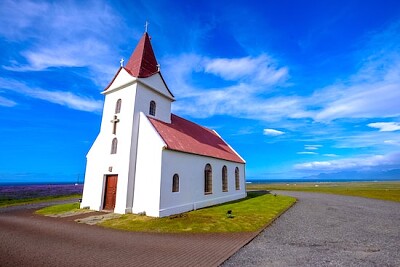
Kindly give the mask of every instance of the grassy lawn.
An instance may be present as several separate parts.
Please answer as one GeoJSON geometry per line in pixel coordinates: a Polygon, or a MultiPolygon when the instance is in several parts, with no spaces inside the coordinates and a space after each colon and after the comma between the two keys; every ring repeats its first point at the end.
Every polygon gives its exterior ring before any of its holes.
{"type": "Polygon", "coordinates": [[[284,196],[274,196],[270,194],[259,195],[261,194],[250,193],[246,199],[188,212],[180,215],[161,218],[156,218],[131,214],[126,214],[119,218],[106,221],[101,224],[102,226],[121,230],[147,232],[180,233],[202,233],[245,232],[253,232],[258,230],[269,223],[296,202],[295,198],[284,196]],[[228,209],[232,211],[233,218],[228,218],[227,213],[228,209]]]}
{"type": "Polygon", "coordinates": [[[78,203],[68,203],[66,204],[62,204],[46,207],[36,211],[35,213],[42,215],[50,215],[59,214],[63,213],[68,212],[80,211],[80,204],[78,203]]]}
{"type": "Polygon", "coordinates": [[[314,192],[334,194],[363,197],[370,198],[400,202],[400,182],[351,182],[347,183],[342,182],[338,183],[301,183],[293,184],[295,183],[285,184],[247,184],[247,190],[278,190],[299,191],[314,192]]]}
{"type": "Polygon", "coordinates": [[[33,198],[13,199],[2,199],[0,196],[0,207],[14,206],[17,205],[29,204],[43,202],[57,200],[64,200],[76,198],[81,198],[81,195],[77,194],[76,195],[62,196],[49,196],[33,198]]]}

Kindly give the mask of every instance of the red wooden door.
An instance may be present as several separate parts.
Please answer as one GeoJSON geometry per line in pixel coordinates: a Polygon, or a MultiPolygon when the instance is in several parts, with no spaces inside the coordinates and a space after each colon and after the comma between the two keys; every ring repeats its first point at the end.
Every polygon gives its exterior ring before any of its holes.
{"type": "Polygon", "coordinates": [[[106,210],[112,210],[115,208],[116,194],[117,186],[117,182],[118,176],[116,175],[111,175],[106,177],[106,187],[104,199],[104,207],[102,207],[106,210]]]}

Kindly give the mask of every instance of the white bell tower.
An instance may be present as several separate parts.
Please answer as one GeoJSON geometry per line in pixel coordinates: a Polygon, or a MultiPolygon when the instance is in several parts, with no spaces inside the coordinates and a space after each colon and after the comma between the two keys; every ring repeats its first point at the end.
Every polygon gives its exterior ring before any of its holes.
{"type": "Polygon", "coordinates": [[[140,113],[167,123],[171,123],[171,104],[174,100],[174,96],[169,90],[162,76],[152,48],[149,35],[146,30],[127,63],[124,67],[122,58],[120,62],[122,64],[111,82],[102,93],[105,97],[100,131],[87,156],[87,164],[85,178],[85,183],[81,207],[88,207],[95,210],[113,210],[118,213],[128,213],[132,210],[135,179],[137,147],[140,118],[140,113]]]}

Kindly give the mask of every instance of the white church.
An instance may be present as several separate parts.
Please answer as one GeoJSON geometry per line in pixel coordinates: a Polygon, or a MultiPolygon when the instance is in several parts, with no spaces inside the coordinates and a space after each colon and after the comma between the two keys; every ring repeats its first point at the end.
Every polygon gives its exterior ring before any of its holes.
{"type": "Polygon", "coordinates": [[[189,211],[245,197],[245,160],[219,136],[217,132],[187,120],[171,113],[171,104],[176,100],[164,80],[154,54],[148,33],[145,32],[126,65],[120,67],[111,82],[102,93],[105,97],[100,131],[94,143],[87,154],[87,162],[81,207],[99,211],[106,210],[121,214],[128,213],[144,213],[148,216],[162,217],[189,211]]]}

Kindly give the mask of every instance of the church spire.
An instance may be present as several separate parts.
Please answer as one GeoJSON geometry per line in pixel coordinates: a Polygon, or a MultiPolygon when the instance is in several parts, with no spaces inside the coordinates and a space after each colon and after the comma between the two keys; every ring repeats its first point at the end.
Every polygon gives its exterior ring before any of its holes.
{"type": "Polygon", "coordinates": [[[158,72],[159,72],[159,66],[155,57],[147,30],[143,35],[131,56],[125,67],[125,69],[129,71],[132,76],[140,78],[144,78],[149,77],[158,72]]]}

